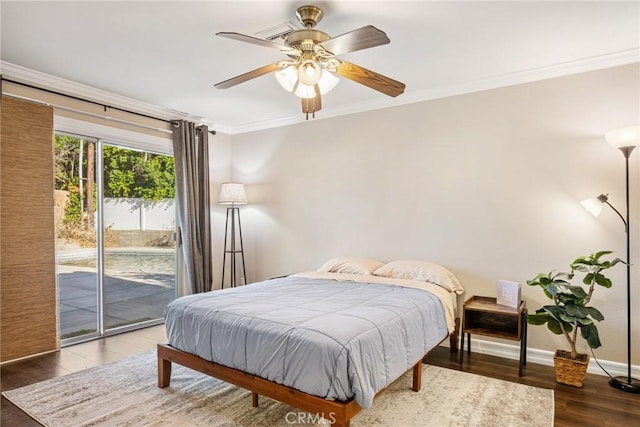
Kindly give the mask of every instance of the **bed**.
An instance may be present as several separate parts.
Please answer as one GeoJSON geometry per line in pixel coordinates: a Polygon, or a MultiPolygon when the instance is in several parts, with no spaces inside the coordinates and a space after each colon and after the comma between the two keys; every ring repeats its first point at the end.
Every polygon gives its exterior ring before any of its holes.
{"type": "Polygon", "coordinates": [[[389,264],[348,261],[347,266],[367,266],[354,271],[334,259],[316,271],[273,279],[241,287],[182,297],[169,304],[165,312],[168,344],[158,345],[158,386],[169,387],[172,363],[180,364],[252,391],[252,404],[257,407],[260,394],[322,416],[336,426],[348,426],[350,419],[362,409],[370,407],[375,397],[410,368],[413,372],[413,391],[420,390],[422,359],[447,337],[451,337],[451,348],[457,345],[456,297],[463,291],[454,275],[434,264],[430,264],[426,274],[418,274],[414,263],[399,269],[397,263],[383,270],[389,264]]]}

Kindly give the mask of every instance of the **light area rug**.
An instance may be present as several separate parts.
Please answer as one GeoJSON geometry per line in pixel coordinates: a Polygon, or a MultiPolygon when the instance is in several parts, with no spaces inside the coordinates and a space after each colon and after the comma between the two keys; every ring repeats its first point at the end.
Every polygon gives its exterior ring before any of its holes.
{"type": "MultiPolygon", "coordinates": [[[[286,405],[261,396],[259,408],[252,408],[250,392],[175,364],[174,363],[170,387],[161,390],[157,386],[157,364],[155,352],[148,352],[114,362],[20,388],[4,392],[4,396],[44,426],[184,426],[304,426],[326,424],[317,415],[305,413],[286,405]]],[[[377,426],[502,426],[553,427],[554,411],[553,391],[423,364],[422,390],[418,393],[411,391],[411,371],[404,375],[375,400],[371,409],[364,410],[351,420],[352,427],[377,426]]]]}

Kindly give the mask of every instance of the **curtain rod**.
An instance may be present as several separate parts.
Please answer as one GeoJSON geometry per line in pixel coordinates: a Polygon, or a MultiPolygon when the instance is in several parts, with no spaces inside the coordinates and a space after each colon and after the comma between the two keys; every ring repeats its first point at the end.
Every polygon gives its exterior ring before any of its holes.
{"type": "MultiPolygon", "coordinates": [[[[5,78],[6,77],[0,75],[1,81],[4,81],[33,89],[38,90],[57,95],[103,107],[105,110],[111,109],[146,118],[160,121],[171,124],[175,127],[177,122],[174,120],[167,120],[140,113],[117,107],[115,107],[90,100],[52,90],[21,82],[5,78]]],[[[216,136],[216,130],[210,130],[209,133],[216,136]]]]}

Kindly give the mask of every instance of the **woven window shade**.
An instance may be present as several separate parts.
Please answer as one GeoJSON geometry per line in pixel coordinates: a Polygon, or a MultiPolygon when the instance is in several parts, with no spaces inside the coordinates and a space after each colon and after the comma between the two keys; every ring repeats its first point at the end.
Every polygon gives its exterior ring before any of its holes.
{"type": "Polygon", "coordinates": [[[0,182],[0,215],[1,220],[0,239],[0,333],[2,337],[0,345],[0,361],[6,361],[59,349],[57,326],[57,297],[55,277],[55,257],[52,138],[53,134],[53,111],[51,107],[4,96],[1,103],[0,182]]]}

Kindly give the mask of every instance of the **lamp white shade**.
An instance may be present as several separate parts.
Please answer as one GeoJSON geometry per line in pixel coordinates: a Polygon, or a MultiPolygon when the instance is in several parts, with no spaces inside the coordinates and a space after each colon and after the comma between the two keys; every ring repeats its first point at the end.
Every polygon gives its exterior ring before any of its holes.
{"type": "Polygon", "coordinates": [[[219,198],[218,203],[226,205],[234,205],[247,204],[248,202],[244,186],[242,183],[225,182],[221,186],[219,198]]]}
{"type": "Polygon", "coordinates": [[[581,201],[582,206],[588,211],[588,212],[597,217],[602,211],[604,203],[600,200],[596,198],[591,198],[581,201]]]}
{"type": "Polygon", "coordinates": [[[636,146],[640,144],[640,126],[632,126],[613,130],[605,133],[605,137],[608,143],[617,148],[625,147],[636,146]]]}

